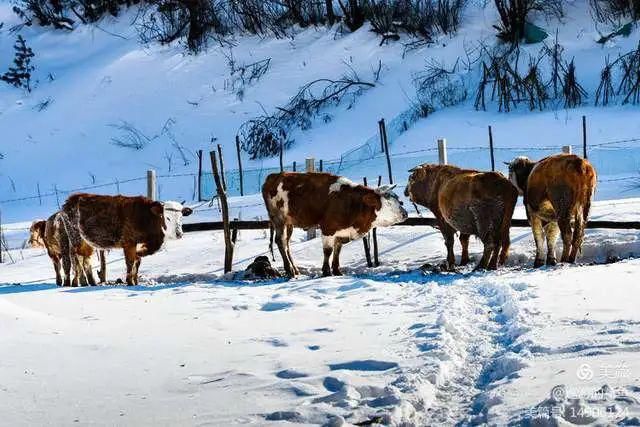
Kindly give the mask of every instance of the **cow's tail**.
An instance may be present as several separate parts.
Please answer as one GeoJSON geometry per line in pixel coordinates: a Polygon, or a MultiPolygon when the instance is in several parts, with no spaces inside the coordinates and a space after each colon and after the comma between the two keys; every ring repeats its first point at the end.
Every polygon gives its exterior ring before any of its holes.
{"type": "Polygon", "coordinates": [[[275,261],[274,248],[274,243],[275,229],[272,222],[270,222],[269,225],[269,234],[270,232],[269,239],[269,250],[271,254],[272,261],[275,261]]]}
{"type": "Polygon", "coordinates": [[[510,245],[510,230],[512,218],[518,198],[518,191],[513,187],[509,188],[508,197],[505,198],[504,203],[504,213],[500,229],[500,251],[499,261],[500,265],[504,265],[506,262],[509,255],[510,245]]]}

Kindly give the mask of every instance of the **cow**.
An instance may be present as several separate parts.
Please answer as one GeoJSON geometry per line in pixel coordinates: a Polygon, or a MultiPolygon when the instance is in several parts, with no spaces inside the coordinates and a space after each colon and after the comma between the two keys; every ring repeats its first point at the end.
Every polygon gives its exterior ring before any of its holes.
{"type": "MultiPolygon", "coordinates": [[[[32,247],[38,247],[45,248],[52,262],[56,276],[56,284],[59,286],[63,285],[63,280],[61,272],[61,265],[64,273],[64,286],[70,286],[71,283],[70,274],[72,262],[69,250],[69,241],[67,233],[62,220],[61,214],[57,212],[49,217],[47,220],[34,221],[30,228],[30,236],[28,244],[32,247]]],[[[76,264],[74,271],[80,277],[73,280],[77,284],[78,280],[83,285],[90,284],[95,285],[95,280],[92,273],[91,260],[93,249],[86,242],[82,242],[78,255],[73,260],[76,264]]],[[[106,279],[104,255],[102,251],[100,255],[101,259],[102,268],[98,275],[103,283],[106,279]]]]}
{"type": "Polygon", "coordinates": [[[150,255],[158,251],[167,239],[179,239],[183,236],[182,225],[182,218],[191,214],[193,210],[177,202],[168,201],[163,203],[142,197],[96,195],[83,193],[70,196],[62,207],[63,217],[69,237],[71,253],[76,255],[81,249],[83,239],[93,248],[102,249],[123,248],[127,270],[126,281],[127,285],[137,285],[141,257],[150,255]]]}
{"type": "Polygon", "coordinates": [[[469,263],[468,245],[470,236],[475,235],[481,240],[484,246],[483,256],[476,266],[476,270],[487,269],[493,270],[505,263],[508,257],[510,244],[510,223],[518,196],[516,188],[501,173],[463,169],[449,165],[424,164],[409,170],[411,174],[404,194],[413,202],[426,207],[431,210],[435,217],[439,228],[444,238],[447,254],[445,269],[451,271],[455,270],[454,241],[456,231],[460,232],[459,240],[462,246],[461,266],[469,263]]]}
{"type": "Polygon", "coordinates": [[[300,273],[292,258],[289,244],[294,226],[308,229],[318,226],[321,232],[324,258],[322,269],[323,276],[341,275],[339,257],[343,244],[362,237],[373,227],[389,226],[405,220],[408,216],[396,194],[392,192],[393,186],[385,186],[375,189],[356,184],[346,178],[327,173],[293,173],[285,172],[268,175],[262,188],[263,197],[271,223],[275,230],[275,239],[283,261],[286,274],[291,278],[300,273]],[[330,269],[329,259],[333,255],[330,269]]]}
{"type": "Polygon", "coordinates": [[[597,179],[595,169],[588,161],[572,154],[557,154],[535,162],[525,157],[518,157],[508,163],[510,179],[523,197],[528,219],[531,225],[536,247],[536,256],[533,267],[539,267],[545,264],[543,253],[545,236],[547,241],[546,265],[556,265],[556,244],[559,233],[563,242],[561,262],[575,263],[583,243],[585,226],[588,217],[597,179]]]}

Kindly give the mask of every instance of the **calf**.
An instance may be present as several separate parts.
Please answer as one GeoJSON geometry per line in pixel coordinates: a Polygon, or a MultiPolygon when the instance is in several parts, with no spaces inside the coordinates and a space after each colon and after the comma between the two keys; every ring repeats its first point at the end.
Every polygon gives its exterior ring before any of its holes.
{"type": "Polygon", "coordinates": [[[519,193],[523,196],[528,218],[532,228],[536,247],[535,267],[542,266],[545,262],[543,255],[545,235],[547,242],[547,250],[546,265],[555,265],[557,261],[555,251],[558,234],[562,236],[563,246],[561,261],[574,263],[583,243],[585,226],[589,213],[591,201],[596,184],[596,173],[590,162],[575,155],[559,154],[535,162],[525,157],[519,157],[508,163],[510,180],[517,186],[519,193]]]}
{"type": "MultiPolygon", "coordinates": [[[[64,286],[70,286],[71,283],[70,274],[72,262],[69,250],[69,239],[60,213],[55,213],[46,220],[34,221],[30,229],[30,233],[29,244],[33,247],[45,247],[52,262],[56,276],[56,284],[59,286],[63,285],[63,280],[61,272],[61,265],[65,276],[64,281],[64,286]]],[[[74,281],[77,285],[79,277],[80,284],[95,284],[90,259],[93,253],[93,249],[85,242],[83,241],[79,248],[78,255],[72,260],[75,264],[74,269],[77,276],[74,281]]],[[[104,267],[99,277],[103,280],[104,267]]],[[[101,254],[103,261],[105,254],[101,254]]]]}
{"type": "Polygon", "coordinates": [[[459,230],[462,249],[461,265],[466,265],[469,260],[468,247],[470,235],[476,235],[484,244],[483,256],[475,269],[496,269],[498,264],[503,265],[508,257],[510,242],[510,224],[518,195],[516,188],[500,173],[460,169],[454,166],[425,164],[410,170],[411,174],[404,194],[414,202],[430,209],[436,218],[440,230],[444,237],[447,250],[446,269],[453,270],[455,266],[455,260],[453,248],[455,232],[459,230]]]}
{"type": "Polygon", "coordinates": [[[69,197],[62,208],[63,217],[68,233],[72,255],[81,252],[82,240],[86,241],[91,247],[100,249],[123,248],[127,269],[126,281],[128,285],[137,284],[141,257],[153,254],[160,249],[166,238],[181,238],[183,234],[182,229],[182,217],[190,215],[192,210],[176,202],[159,202],[143,197],[112,196],[85,194],[76,194],[69,197]]]}
{"type": "Polygon", "coordinates": [[[373,189],[354,183],[345,178],[326,173],[279,173],[269,175],[263,185],[262,192],[266,207],[276,235],[276,242],[283,260],[286,273],[291,277],[299,274],[299,270],[293,261],[289,245],[293,227],[308,229],[317,226],[321,229],[324,258],[322,270],[324,275],[341,275],[339,257],[342,245],[352,240],[362,237],[373,227],[389,226],[407,219],[407,214],[396,194],[391,191],[393,187],[384,187],[373,189]],[[333,255],[331,269],[328,260],[333,255]]]}

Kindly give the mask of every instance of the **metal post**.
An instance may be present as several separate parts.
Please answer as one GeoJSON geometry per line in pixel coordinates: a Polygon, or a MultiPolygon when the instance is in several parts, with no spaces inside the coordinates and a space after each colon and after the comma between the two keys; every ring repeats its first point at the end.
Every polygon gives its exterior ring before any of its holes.
{"type": "Polygon", "coordinates": [[[157,190],[156,171],[154,170],[148,170],[147,173],[147,197],[150,199],[155,201],[157,198],[157,190]]]}
{"type": "Polygon", "coordinates": [[[444,165],[448,164],[447,157],[447,145],[446,140],[445,138],[441,138],[437,140],[438,150],[438,154],[439,164],[444,165]]]}
{"type": "Polygon", "coordinates": [[[199,150],[197,151],[198,161],[198,168],[197,185],[198,201],[202,201],[202,164],[203,150],[199,150]]]}
{"type": "Polygon", "coordinates": [[[385,138],[384,135],[386,132],[385,122],[384,119],[380,119],[378,123],[379,127],[379,131],[381,146],[381,152],[384,153],[385,151],[385,141],[384,143],[385,138]]]}
{"type": "Polygon", "coordinates": [[[564,145],[566,146],[562,146],[562,152],[566,154],[572,154],[572,146],[570,145],[564,145]]]}
{"type": "Polygon", "coordinates": [[[491,162],[491,170],[495,172],[495,164],[494,149],[492,131],[492,127],[488,125],[489,137],[490,154],[491,162]]]}
{"type": "MultiPolygon", "coordinates": [[[[306,172],[314,172],[315,170],[315,159],[313,158],[307,158],[305,161],[305,168],[306,172]]],[[[317,230],[314,226],[313,228],[309,228],[307,231],[307,240],[310,240],[316,238],[317,234],[317,230]]]]}
{"type": "Polygon", "coordinates": [[[583,141],[583,157],[584,159],[588,159],[587,150],[587,135],[586,120],[586,116],[583,115],[582,118],[583,141]]]}
{"type": "Polygon", "coordinates": [[[239,175],[240,195],[244,197],[243,177],[243,173],[241,157],[240,140],[238,135],[236,135],[236,145],[238,164],[239,175]]]}

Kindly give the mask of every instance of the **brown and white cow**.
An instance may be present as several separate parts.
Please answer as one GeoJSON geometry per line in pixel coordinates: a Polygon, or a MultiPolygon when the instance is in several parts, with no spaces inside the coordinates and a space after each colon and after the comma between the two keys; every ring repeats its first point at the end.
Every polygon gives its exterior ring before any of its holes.
{"type": "Polygon", "coordinates": [[[517,200],[518,192],[504,176],[495,172],[484,172],[462,169],[454,166],[425,164],[410,170],[411,174],[404,194],[414,202],[426,207],[432,211],[437,220],[439,228],[443,235],[447,251],[447,269],[454,270],[455,260],[453,248],[455,232],[459,230],[462,249],[461,265],[466,265],[469,260],[468,247],[470,235],[476,235],[484,243],[484,253],[476,269],[496,269],[498,264],[504,264],[508,256],[510,244],[509,232],[511,219],[517,200]]]}
{"type": "Polygon", "coordinates": [[[341,275],[339,259],[342,244],[362,237],[373,227],[385,227],[407,219],[407,214],[396,194],[392,192],[393,187],[384,187],[373,189],[356,184],[345,178],[327,173],[285,173],[272,174],[267,177],[262,189],[263,198],[272,224],[275,229],[276,241],[283,260],[286,273],[291,277],[300,273],[292,258],[289,244],[294,226],[306,229],[318,226],[321,232],[324,257],[322,270],[324,275],[341,275]],[[330,269],[329,260],[333,253],[332,264],[330,269]]]}
{"type": "MultiPolygon", "coordinates": [[[[52,215],[46,220],[34,221],[30,229],[30,236],[28,244],[32,247],[40,247],[45,248],[52,262],[56,276],[56,284],[59,286],[63,285],[62,271],[64,274],[64,286],[70,286],[71,282],[70,273],[72,264],[72,258],[69,251],[69,239],[60,214],[59,212],[52,215]]],[[[86,242],[82,242],[80,249],[77,256],[73,258],[73,262],[76,263],[74,270],[77,276],[74,281],[76,284],[79,282],[84,285],[89,284],[95,285],[95,280],[93,276],[91,264],[91,257],[93,253],[93,249],[86,242]]],[[[102,269],[99,273],[101,281],[105,282],[104,252],[100,253],[102,269]]]]}
{"type": "Polygon", "coordinates": [[[524,202],[532,229],[536,245],[535,267],[542,266],[545,261],[543,257],[545,235],[547,242],[547,250],[546,265],[556,265],[556,244],[559,233],[563,241],[562,262],[574,263],[583,243],[585,226],[587,222],[593,194],[596,184],[596,172],[589,162],[575,155],[567,154],[560,154],[548,157],[536,162],[524,157],[519,157],[508,163],[510,180],[517,186],[519,192],[524,198],[524,202]]]}
{"type": "Polygon", "coordinates": [[[92,247],[102,249],[123,248],[127,269],[126,281],[128,285],[138,284],[138,273],[141,257],[153,254],[160,249],[166,239],[178,239],[182,237],[182,218],[191,214],[192,210],[177,202],[159,202],[143,197],[114,196],[85,194],[76,194],[69,197],[62,208],[63,216],[69,236],[72,255],[81,250],[83,239],[92,247]]]}

